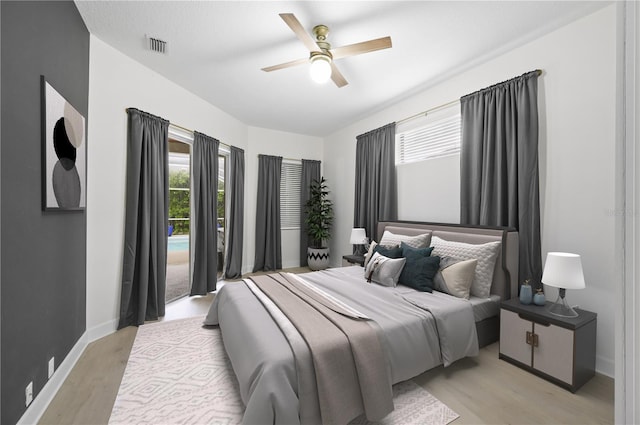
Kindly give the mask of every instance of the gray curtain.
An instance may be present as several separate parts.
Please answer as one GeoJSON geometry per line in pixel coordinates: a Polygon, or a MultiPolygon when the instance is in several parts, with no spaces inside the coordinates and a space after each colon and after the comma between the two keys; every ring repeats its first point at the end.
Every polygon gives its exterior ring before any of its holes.
{"type": "Polygon", "coordinates": [[[219,141],[201,133],[194,132],[194,137],[192,155],[192,181],[191,200],[193,207],[193,214],[191,221],[190,233],[193,257],[192,266],[192,278],[190,295],[205,295],[209,292],[216,291],[218,254],[217,249],[217,203],[218,181],[218,163],[219,141]]]}
{"type": "Polygon", "coordinates": [[[258,186],[256,220],[254,272],[263,270],[268,271],[282,269],[281,238],[280,197],[280,189],[282,157],[259,155],[258,186]]]}
{"type": "Polygon", "coordinates": [[[227,200],[228,204],[228,214],[226,227],[227,243],[225,265],[226,263],[225,277],[232,279],[241,277],[242,269],[243,239],[244,203],[244,176],[245,172],[244,155],[244,151],[238,147],[230,146],[230,153],[229,180],[228,187],[229,191],[227,200]]]}
{"type": "Polygon", "coordinates": [[[124,247],[120,315],[118,329],[131,325],[141,325],[147,320],[156,320],[165,314],[166,265],[167,255],[168,201],[168,121],[133,108],[128,108],[126,201],[124,247]]]}
{"type": "Polygon", "coordinates": [[[305,222],[307,215],[305,211],[307,202],[310,196],[310,184],[315,180],[319,181],[321,176],[321,162],[316,160],[302,160],[301,176],[300,212],[301,212],[300,223],[300,266],[307,266],[307,248],[309,244],[307,232],[308,227],[305,222]]]}
{"type": "Polygon", "coordinates": [[[519,231],[520,249],[519,259],[520,263],[519,283],[531,278],[533,285],[539,285],[542,274],[540,235],[539,182],[538,167],[538,129],[537,84],[538,71],[532,71],[514,79],[499,84],[461,98],[462,130],[461,161],[461,223],[515,227],[519,231]]]}
{"type": "Polygon", "coordinates": [[[383,220],[397,220],[397,191],[395,161],[395,123],[391,123],[370,132],[357,136],[355,182],[354,228],[366,228],[367,237],[371,240],[377,240],[380,235],[376,235],[377,222],[383,220]]]}

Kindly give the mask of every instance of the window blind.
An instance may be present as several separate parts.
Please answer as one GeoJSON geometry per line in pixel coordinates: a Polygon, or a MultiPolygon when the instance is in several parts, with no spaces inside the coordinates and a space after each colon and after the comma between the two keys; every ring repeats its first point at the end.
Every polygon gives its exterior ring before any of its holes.
{"type": "Polygon", "coordinates": [[[283,161],[281,169],[281,228],[300,228],[300,210],[301,188],[301,175],[302,163],[286,162],[283,161]]]}
{"type": "Polygon", "coordinates": [[[425,116],[419,126],[399,132],[396,136],[398,147],[398,156],[397,163],[401,164],[437,158],[459,153],[460,151],[461,133],[461,117],[460,113],[456,111],[456,113],[440,114],[432,116],[425,116]]]}

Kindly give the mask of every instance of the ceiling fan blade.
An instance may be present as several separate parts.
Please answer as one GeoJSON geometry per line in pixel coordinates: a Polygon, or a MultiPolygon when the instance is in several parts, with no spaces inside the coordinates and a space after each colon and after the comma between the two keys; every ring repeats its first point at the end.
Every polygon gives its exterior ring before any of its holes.
{"type": "Polygon", "coordinates": [[[303,58],[295,60],[268,67],[262,68],[263,71],[268,72],[269,72],[282,69],[309,63],[309,59],[307,58],[303,58]]]}
{"type": "Polygon", "coordinates": [[[344,77],[338,69],[334,62],[333,63],[332,61],[331,66],[332,71],[331,78],[338,88],[340,88],[347,85],[348,83],[344,77]]]}
{"type": "Polygon", "coordinates": [[[298,20],[293,14],[289,13],[281,13],[279,15],[292,30],[296,35],[300,39],[310,52],[313,51],[318,51],[320,50],[318,46],[310,34],[306,32],[298,20]]]}
{"type": "Polygon", "coordinates": [[[331,53],[334,59],[342,58],[384,49],[392,47],[391,38],[389,36],[380,38],[335,48],[331,49],[331,53]]]}

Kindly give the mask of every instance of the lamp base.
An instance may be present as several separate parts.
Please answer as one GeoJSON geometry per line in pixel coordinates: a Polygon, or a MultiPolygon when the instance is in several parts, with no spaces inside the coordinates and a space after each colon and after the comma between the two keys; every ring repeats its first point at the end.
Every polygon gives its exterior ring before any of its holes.
{"type": "Polygon", "coordinates": [[[355,248],[353,252],[354,255],[363,256],[366,254],[365,246],[361,244],[355,244],[354,246],[355,248]]]}
{"type": "Polygon", "coordinates": [[[565,289],[561,288],[555,303],[552,304],[547,308],[550,313],[558,316],[571,318],[574,317],[578,317],[579,315],[573,308],[568,305],[565,299],[565,289]]]}

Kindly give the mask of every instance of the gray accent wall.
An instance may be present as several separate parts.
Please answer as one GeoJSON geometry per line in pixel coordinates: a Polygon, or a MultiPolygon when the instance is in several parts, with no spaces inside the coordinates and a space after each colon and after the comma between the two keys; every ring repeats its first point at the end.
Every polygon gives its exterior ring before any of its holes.
{"type": "MultiPolygon", "coordinates": [[[[89,60],[89,33],[73,1],[13,2],[1,1],[1,127],[0,202],[2,206],[0,225],[1,244],[0,248],[1,376],[1,424],[15,424],[25,412],[25,387],[32,380],[36,399],[48,379],[48,361],[54,355],[56,369],[85,332],[86,322],[86,211],[46,212],[42,211],[41,106],[41,75],[88,120],[89,60]]],[[[89,141],[86,149],[92,149],[89,141]]]]}

